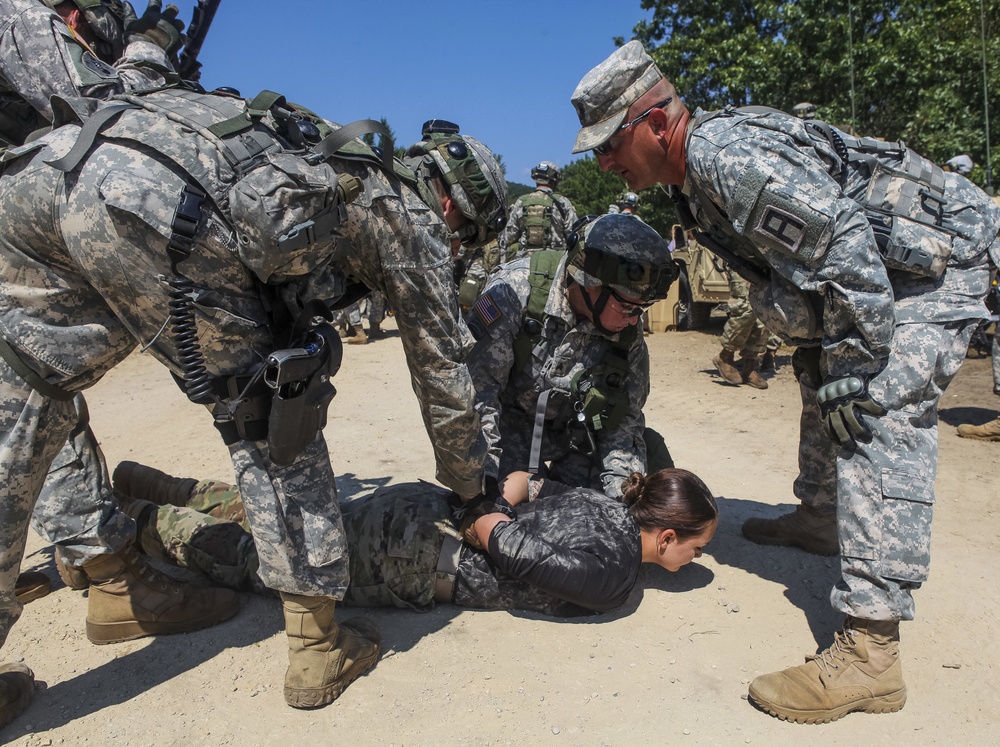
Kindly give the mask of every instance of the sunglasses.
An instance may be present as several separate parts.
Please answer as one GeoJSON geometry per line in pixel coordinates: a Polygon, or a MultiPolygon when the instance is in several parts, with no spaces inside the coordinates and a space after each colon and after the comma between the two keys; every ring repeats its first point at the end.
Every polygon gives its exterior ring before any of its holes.
{"type": "Polygon", "coordinates": [[[627,300],[620,295],[615,289],[609,288],[611,297],[615,300],[621,311],[624,316],[635,317],[640,315],[651,307],[656,302],[654,301],[636,304],[634,301],[627,300]]]}
{"type": "Polygon", "coordinates": [[[618,143],[612,144],[612,139],[619,133],[637,124],[648,116],[654,109],[662,109],[672,102],[672,97],[671,97],[653,106],[640,115],[628,122],[623,124],[605,141],[601,144],[593,148],[593,152],[599,155],[607,155],[617,147],[618,143]]]}

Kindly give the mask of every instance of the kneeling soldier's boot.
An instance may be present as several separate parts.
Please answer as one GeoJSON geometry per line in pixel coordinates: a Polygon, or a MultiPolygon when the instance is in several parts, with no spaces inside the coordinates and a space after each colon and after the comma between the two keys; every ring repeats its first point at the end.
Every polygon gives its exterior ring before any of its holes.
{"type": "Polygon", "coordinates": [[[969,424],[962,424],[958,426],[957,433],[960,437],[978,440],[987,441],[1000,442],[1000,416],[994,420],[980,426],[976,426],[969,424]]]}
{"type": "Polygon", "coordinates": [[[156,569],[129,544],[117,553],[99,556],[88,561],[81,567],[90,580],[90,585],[86,626],[88,638],[95,644],[105,644],[154,635],[195,631],[215,624],[232,617],[239,609],[238,596],[232,590],[207,587],[197,587],[174,580],[156,569]]]}
{"type": "Polygon", "coordinates": [[[761,544],[799,547],[811,553],[819,555],[835,555],[839,553],[839,541],[835,510],[823,511],[801,503],[793,512],[774,519],[751,518],[744,522],[742,529],[744,536],[756,543],[761,544]]]}
{"type": "Polygon", "coordinates": [[[152,502],[158,505],[167,505],[186,506],[190,500],[192,492],[199,482],[193,478],[176,478],[152,467],[124,460],[117,465],[112,476],[112,482],[115,489],[128,496],[152,502]]]}
{"type": "Polygon", "coordinates": [[[90,581],[82,567],[69,564],[66,560],[61,550],[57,548],[55,552],[55,559],[57,571],[60,577],[68,588],[75,590],[83,590],[89,587],[90,581]]]}
{"type": "Polygon", "coordinates": [[[724,349],[712,361],[718,370],[721,376],[729,383],[736,385],[740,385],[743,381],[742,375],[735,365],[734,356],[734,352],[724,349]]]}
{"type": "Polygon", "coordinates": [[[900,710],[906,702],[906,688],[903,680],[899,652],[899,622],[863,620],[848,618],[842,631],[836,633],[833,645],[819,654],[807,657],[805,664],[755,678],[749,686],[749,694],[754,703],[768,713],[781,719],[798,723],[828,723],[856,710],[871,713],[888,713],[900,710]]]}
{"type": "Polygon", "coordinates": [[[353,680],[374,668],[380,653],[380,636],[375,624],[363,618],[353,618],[338,626],[334,618],[335,600],[329,597],[305,596],[281,592],[286,629],[289,645],[289,665],[285,675],[284,696],[287,704],[296,708],[315,708],[329,704],[341,694],[353,680]]]}
{"type": "Polygon", "coordinates": [[[9,723],[26,710],[31,700],[35,690],[34,676],[32,671],[24,665],[19,663],[0,665],[0,728],[9,723]]]}
{"type": "Polygon", "coordinates": [[[741,366],[741,381],[749,385],[754,388],[763,390],[768,388],[768,383],[757,371],[757,357],[751,358],[742,358],[740,362],[741,366]]]}

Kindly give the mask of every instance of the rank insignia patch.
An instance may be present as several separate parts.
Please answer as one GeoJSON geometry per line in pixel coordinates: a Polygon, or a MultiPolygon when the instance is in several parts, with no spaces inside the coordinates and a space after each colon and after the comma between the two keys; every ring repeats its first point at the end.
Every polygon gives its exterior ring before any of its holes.
{"type": "Polygon", "coordinates": [[[768,206],[763,213],[756,228],[758,232],[769,237],[773,240],[786,247],[793,252],[797,251],[805,237],[807,225],[801,218],[772,206],[768,206]]]}

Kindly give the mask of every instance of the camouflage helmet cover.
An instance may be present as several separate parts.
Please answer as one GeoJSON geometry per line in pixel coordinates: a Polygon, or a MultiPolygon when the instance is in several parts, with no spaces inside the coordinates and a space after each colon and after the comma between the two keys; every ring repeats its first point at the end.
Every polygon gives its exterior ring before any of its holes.
{"type": "Polygon", "coordinates": [[[458,134],[457,127],[448,131],[433,131],[424,127],[423,140],[407,149],[407,156],[430,161],[445,183],[450,195],[471,224],[462,234],[462,243],[467,246],[481,245],[497,237],[507,221],[508,189],[501,164],[484,144],[471,136],[458,134]]]}
{"type": "Polygon", "coordinates": [[[804,119],[812,119],[815,117],[817,109],[816,105],[808,102],[804,102],[795,105],[792,110],[794,116],[804,119]]]}
{"type": "Polygon", "coordinates": [[[630,191],[626,191],[621,194],[616,203],[619,208],[627,208],[635,210],[639,207],[640,199],[636,193],[630,191]]]}
{"type": "Polygon", "coordinates": [[[652,301],[666,297],[671,284],[678,276],[679,270],[672,258],[666,241],[650,226],[634,216],[623,214],[606,214],[598,217],[586,216],[578,221],[568,240],[570,249],[567,267],[571,278],[584,286],[608,286],[624,295],[644,301],[652,301]]]}
{"type": "Polygon", "coordinates": [[[556,187],[561,177],[561,173],[557,165],[550,161],[542,161],[531,170],[531,177],[536,183],[556,187]]]}

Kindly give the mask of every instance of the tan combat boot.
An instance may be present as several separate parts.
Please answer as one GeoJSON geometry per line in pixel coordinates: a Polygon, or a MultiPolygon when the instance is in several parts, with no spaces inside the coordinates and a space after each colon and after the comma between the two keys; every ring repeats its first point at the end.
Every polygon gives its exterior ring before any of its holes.
{"type": "Polygon", "coordinates": [[[1000,416],[994,420],[979,426],[974,426],[970,424],[963,424],[958,426],[957,432],[960,437],[985,441],[992,441],[996,442],[1000,441],[1000,416]]]}
{"type": "Polygon", "coordinates": [[[90,586],[86,626],[88,638],[95,644],[113,643],[152,635],[190,632],[210,626],[232,617],[239,609],[238,595],[231,590],[206,587],[197,587],[174,580],[156,569],[130,545],[116,553],[92,558],[81,567],[89,578],[90,586]]]}
{"type": "Polygon", "coordinates": [[[741,378],[742,383],[747,384],[756,389],[764,390],[768,388],[768,383],[757,371],[757,358],[744,358],[740,360],[741,378]]]}
{"type": "Polygon", "coordinates": [[[348,336],[347,340],[349,345],[362,344],[368,344],[368,338],[362,326],[360,324],[355,330],[354,334],[348,336]]]}
{"type": "Polygon", "coordinates": [[[68,588],[79,591],[89,587],[90,581],[85,571],[79,566],[70,565],[66,560],[61,550],[57,549],[55,553],[55,557],[56,567],[60,577],[68,588]]]}
{"type": "Polygon", "coordinates": [[[801,503],[793,512],[774,519],[750,518],[742,525],[742,532],[745,537],[758,544],[789,546],[799,547],[813,554],[831,556],[839,553],[838,531],[835,511],[822,511],[801,503]]]}
{"type": "Polygon", "coordinates": [[[191,499],[191,495],[199,480],[192,478],[177,478],[151,467],[130,461],[123,461],[118,464],[113,473],[112,480],[114,488],[125,495],[162,505],[186,506],[191,499]]]}
{"type": "Polygon", "coordinates": [[[725,349],[711,360],[718,370],[723,379],[732,384],[739,385],[743,382],[742,375],[735,365],[734,356],[733,352],[725,349]]]}
{"type": "Polygon", "coordinates": [[[370,322],[370,326],[368,334],[368,338],[373,340],[378,339],[384,338],[385,334],[381,328],[381,324],[378,322],[370,322]]]}
{"type": "Polygon", "coordinates": [[[18,602],[25,604],[48,595],[51,591],[51,581],[45,573],[34,571],[27,571],[19,574],[16,580],[15,594],[18,602]]]}
{"type": "Polygon", "coordinates": [[[23,664],[15,663],[0,666],[0,728],[8,724],[27,709],[35,690],[35,685],[33,672],[23,664]]]}
{"type": "Polygon", "coordinates": [[[380,638],[378,630],[372,622],[363,618],[355,618],[338,625],[334,618],[335,599],[300,595],[280,592],[289,644],[289,665],[285,675],[284,696],[287,704],[296,708],[315,708],[329,704],[341,694],[353,680],[374,668],[380,654],[380,638]]]}
{"type": "Polygon", "coordinates": [[[749,694],[753,702],[766,712],[783,720],[806,724],[827,723],[838,719],[851,712],[884,713],[899,711],[905,705],[906,693],[899,655],[899,622],[871,621],[848,618],[842,631],[836,633],[833,645],[819,654],[807,657],[805,664],[754,678],[749,687],[749,694]]]}

